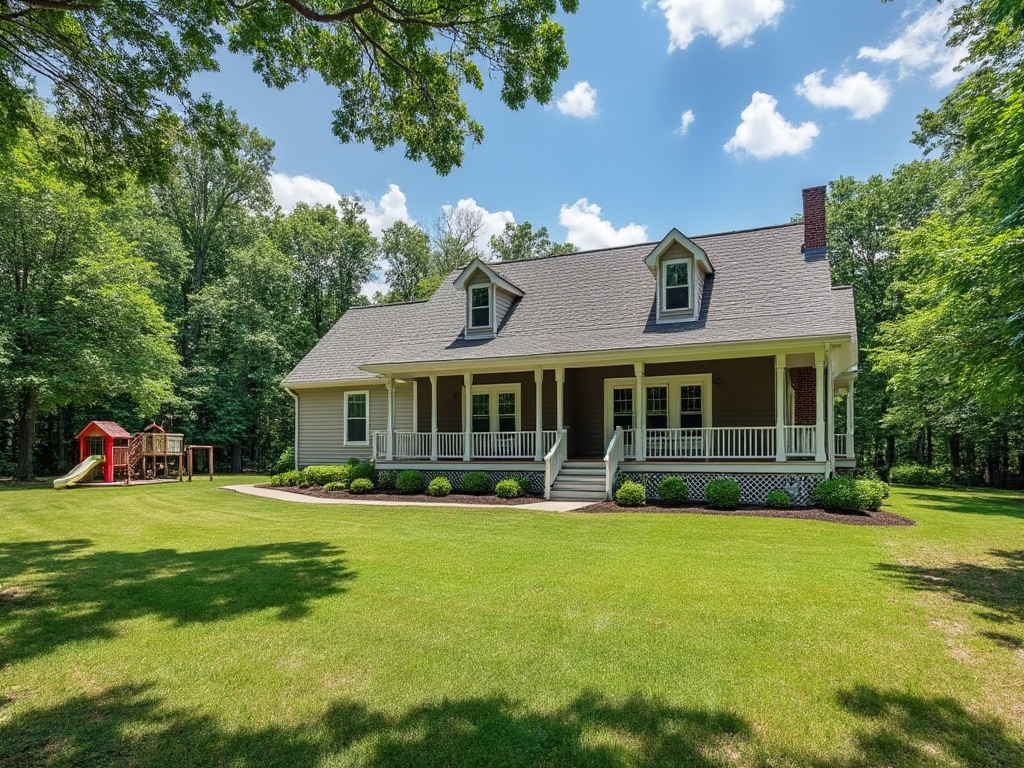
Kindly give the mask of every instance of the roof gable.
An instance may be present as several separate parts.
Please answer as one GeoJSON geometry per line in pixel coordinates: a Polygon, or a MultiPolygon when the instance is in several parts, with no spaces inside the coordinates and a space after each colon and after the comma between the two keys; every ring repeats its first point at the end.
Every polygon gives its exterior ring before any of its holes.
{"type": "Polygon", "coordinates": [[[517,297],[521,297],[525,294],[521,289],[501,276],[491,267],[477,256],[464,268],[454,281],[454,287],[459,290],[464,290],[467,284],[476,273],[483,273],[492,283],[517,297]]]}
{"type": "Polygon", "coordinates": [[[80,438],[85,435],[96,435],[100,433],[112,438],[129,438],[132,436],[125,429],[115,422],[109,421],[91,421],[76,435],[76,439],[80,438]]]}
{"type": "Polygon", "coordinates": [[[655,247],[645,259],[644,262],[652,273],[657,277],[657,264],[660,257],[674,244],[678,244],[694,255],[696,263],[701,266],[706,274],[714,274],[714,268],[706,252],[699,246],[674,227],[655,247]]]}

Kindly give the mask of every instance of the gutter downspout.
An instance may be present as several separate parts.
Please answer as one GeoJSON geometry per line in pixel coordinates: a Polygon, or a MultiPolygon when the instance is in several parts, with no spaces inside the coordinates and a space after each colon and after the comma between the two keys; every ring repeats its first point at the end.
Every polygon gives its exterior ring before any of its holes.
{"type": "Polygon", "coordinates": [[[283,387],[286,392],[291,395],[294,401],[294,440],[293,449],[295,461],[295,469],[298,470],[299,466],[299,399],[297,394],[291,389],[287,387],[283,387]]]}

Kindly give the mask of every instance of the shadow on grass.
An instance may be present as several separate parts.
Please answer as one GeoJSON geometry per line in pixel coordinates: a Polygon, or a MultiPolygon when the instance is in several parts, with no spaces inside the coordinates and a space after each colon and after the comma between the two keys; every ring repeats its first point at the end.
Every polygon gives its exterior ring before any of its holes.
{"type": "Polygon", "coordinates": [[[945,593],[959,601],[973,604],[983,609],[977,614],[982,618],[999,623],[1024,622],[1024,551],[991,550],[988,554],[1000,559],[1001,563],[992,565],[964,562],[938,567],[925,567],[908,565],[882,564],[876,566],[880,571],[913,589],[945,593]]]}
{"type": "Polygon", "coordinates": [[[937,511],[983,515],[993,515],[1006,516],[1024,519],[1024,496],[1020,492],[968,491],[931,490],[927,491],[905,487],[900,487],[900,496],[912,501],[915,507],[937,511]]]}
{"type": "Polygon", "coordinates": [[[471,766],[597,768],[722,768],[739,765],[850,768],[889,765],[905,768],[1003,768],[1024,764],[1022,744],[999,721],[970,713],[954,699],[924,697],[866,687],[839,692],[837,702],[857,723],[849,753],[826,759],[818,753],[776,755],[765,748],[749,723],[729,711],[673,707],[640,694],[618,701],[587,692],[559,711],[539,712],[502,697],[447,700],[388,715],[349,701],[336,702],[317,720],[295,726],[225,730],[214,717],[171,707],[147,685],[117,687],[98,694],[78,697],[50,708],[29,710],[0,719],[0,766],[71,768],[127,764],[141,768],[227,766],[234,768],[304,768],[333,762],[356,763],[371,768],[467,768],[471,766]]]}
{"type": "Polygon", "coordinates": [[[91,541],[81,539],[0,544],[0,623],[5,631],[0,637],[0,665],[47,653],[66,643],[115,636],[115,622],[146,616],[167,620],[179,625],[216,621],[272,608],[280,620],[292,620],[307,614],[310,601],[344,591],[344,583],[356,575],[343,563],[342,550],[322,542],[279,543],[190,552],[162,549],[133,552],[91,550],[91,541]]]}

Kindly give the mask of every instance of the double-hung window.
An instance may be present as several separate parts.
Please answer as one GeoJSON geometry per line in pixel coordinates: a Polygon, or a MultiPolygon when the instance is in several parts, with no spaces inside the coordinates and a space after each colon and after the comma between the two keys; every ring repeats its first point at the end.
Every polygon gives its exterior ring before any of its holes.
{"type": "Polygon", "coordinates": [[[648,429],[664,429],[668,427],[668,386],[653,386],[647,388],[647,400],[646,421],[648,429]]]}
{"type": "Polygon", "coordinates": [[[690,274],[691,262],[687,260],[664,261],[662,266],[663,300],[662,309],[668,311],[689,310],[691,305],[690,299],[691,283],[690,274]]]}
{"type": "Polygon", "coordinates": [[[699,428],[703,427],[702,406],[702,386],[698,385],[681,385],[680,390],[680,401],[679,424],[680,428],[699,428]]]}
{"type": "Polygon", "coordinates": [[[363,391],[361,392],[345,392],[344,443],[347,445],[368,445],[368,404],[369,392],[363,391]]]}
{"type": "Polygon", "coordinates": [[[491,290],[490,286],[475,286],[470,289],[470,328],[475,329],[483,329],[492,327],[492,323],[491,290]]]}

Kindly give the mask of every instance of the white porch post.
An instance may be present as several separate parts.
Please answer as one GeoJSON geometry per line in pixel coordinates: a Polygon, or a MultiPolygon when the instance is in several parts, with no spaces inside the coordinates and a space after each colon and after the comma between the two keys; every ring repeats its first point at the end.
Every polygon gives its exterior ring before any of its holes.
{"type": "Polygon", "coordinates": [[[386,446],[386,460],[391,461],[394,457],[394,425],[395,403],[395,390],[394,379],[388,376],[385,381],[387,393],[387,423],[386,446]]]}
{"type": "Polygon", "coordinates": [[[555,371],[557,412],[556,421],[556,428],[559,433],[564,429],[564,392],[565,368],[556,368],[555,371]]]}
{"type": "Polygon", "coordinates": [[[776,421],[776,462],[782,462],[787,459],[785,427],[785,378],[786,354],[775,354],[775,399],[776,421]]]}
{"type": "Polygon", "coordinates": [[[535,369],[534,373],[535,389],[535,450],[534,461],[540,461],[544,458],[542,413],[543,405],[543,391],[544,369],[535,369]]]}
{"type": "Polygon", "coordinates": [[[644,378],[644,362],[634,363],[635,378],[634,413],[634,444],[636,461],[645,461],[646,439],[646,402],[644,378]]]}
{"type": "Polygon", "coordinates": [[[464,373],[463,377],[464,381],[463,425],[463,461],[470,461],[472,454],[471,435],[472,394],[471,390],[473,377],[473,373],[464,373]]]}
{"type": "Polygon", "coordinates": [[[823,349],[815,352],[816,387],[815,392],[816,409],[815,454],[815,461],[822,462],[826,461],[825,444],[824,413],[824,404],[825,394],[824,377],[825,359],[823,349]]]}
{"type": "Polygon", "coordinates": [[[436,461],[438,457],[437,412],[437,375],[429,375],[431,394],[431,438],[430,442],[431,460],[436,461]]]}
{"type": "Polygon", "coordinates": [[[855,431],[854,426],[854,383],[851,379],[847,388],[846,411],[846,431],[847,435],[846,442],[847,456],[851,457],[855,456],[854,436],[855,431]]]}
{"type": "Polygon", "coordinates": [[[826,360],[827,364],[824,415],[826,419],[826,454],[829,466],[829,475],[833,474],[835,469],[835,396],[833,372],[834,368],[830,344],[826,344],[826,360]]]}

